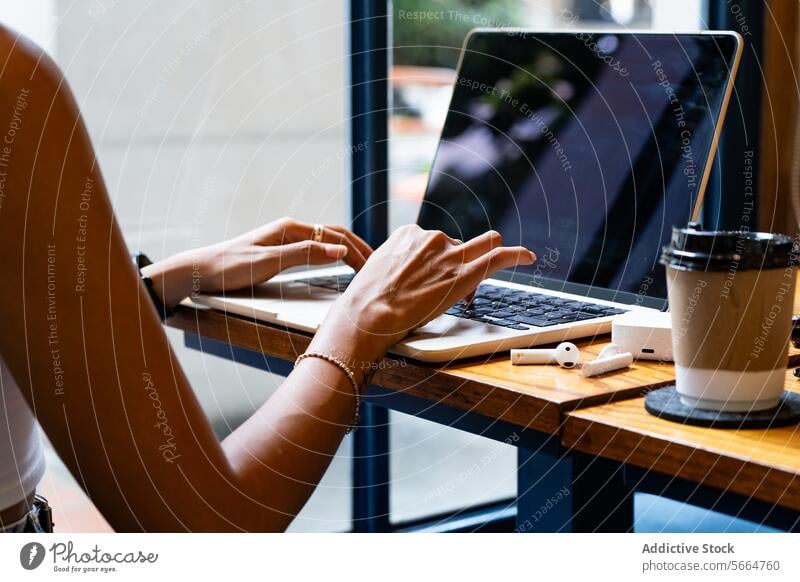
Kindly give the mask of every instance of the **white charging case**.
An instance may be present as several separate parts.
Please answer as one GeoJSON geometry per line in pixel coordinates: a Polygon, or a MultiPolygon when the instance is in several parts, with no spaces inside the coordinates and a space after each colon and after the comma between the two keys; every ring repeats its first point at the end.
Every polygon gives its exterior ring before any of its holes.
{"type": "Polygon", "coordinates": [[[616,317],[612,322],[612,342],[619,346],[619,352],[631,352],[635,359],[640,359],[666,361],[673,361],[671,334],[671,317],[669,312],[647,311],[630,311],[616,317]]]}

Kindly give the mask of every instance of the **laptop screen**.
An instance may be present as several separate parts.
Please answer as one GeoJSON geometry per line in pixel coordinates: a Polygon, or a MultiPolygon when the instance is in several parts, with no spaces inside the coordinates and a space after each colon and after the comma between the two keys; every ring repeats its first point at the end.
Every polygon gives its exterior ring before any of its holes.
{"type": "Polygon", "coordinates": [[[474,32],[467,42],[418,222],[423,228],[438,229],[465,241],[492,228],[502,233],[505,245],[523,245],[537,252],[538,262],[502,275],[515,281],[606,299],[661,308],[666,302],[665,268],[658,263],[661,246],[668,242],[672,226],[688,222],[704,183],[705,170],[737,50],[737,37],[726,34],[693,35],[589,33],[474,32]]]}

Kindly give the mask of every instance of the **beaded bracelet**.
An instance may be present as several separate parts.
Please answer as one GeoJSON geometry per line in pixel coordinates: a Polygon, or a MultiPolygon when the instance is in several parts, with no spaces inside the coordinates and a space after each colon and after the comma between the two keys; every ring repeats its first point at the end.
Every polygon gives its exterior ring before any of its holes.
{"type": "Polygon", "coordinates": [[[355,399],[355,409],[352,421],[346,429],[346,434],[355,431],[358,427],[360,416],[361,392],[360,388],[353,371],[343,361],[336,357],[325,353],[312,351],[301,354],[295,361],[295,366],[304,359],[312,357],[323,359],[337,366],[345,373],[353,388],[355,399]]]}

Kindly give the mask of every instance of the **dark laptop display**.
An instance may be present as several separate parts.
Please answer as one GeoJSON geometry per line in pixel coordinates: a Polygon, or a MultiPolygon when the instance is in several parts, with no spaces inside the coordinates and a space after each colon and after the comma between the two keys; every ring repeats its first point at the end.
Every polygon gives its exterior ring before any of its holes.
{"type": "Polygon", "coordinates": [[[501,232],[507,245],[525,245],[538,253],[538,263],[515,272],[512,280],[606,299],[662,307],[666,297],[664,269],[658,263],[660,248],[669,238],[671,226],[689,221],[704,183],[705,170],[738,44],[734,35],[714,34],[676,37],[669,34],[557,34],[496,32],[474,32],[468,40],[418,222],[423,228],[439,228],[464,241],[491,228],[501,232]]]}

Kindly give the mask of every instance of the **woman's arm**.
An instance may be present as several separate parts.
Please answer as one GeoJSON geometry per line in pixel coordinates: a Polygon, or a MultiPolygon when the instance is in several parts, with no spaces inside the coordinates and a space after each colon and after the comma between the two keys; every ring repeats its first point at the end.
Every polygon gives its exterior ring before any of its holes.
{"type": "Polygon", "coordinates": [[[181,253],[143,268],[141,272],[153,281],[153,289],[169,309],[192,293],[207,293],[251,287],[267,280],[290,267],[305,265],[318,265],[342,260],[356,270],[361,269],[372,252],[368,244],[353,233],[338,225],[325,225],[322,229],[320,242],[311,240],[314,226],[289,218],[282,218],[225,242],[181,253]]]}
{"type": "MultiPolygon", "coordinates": [[[[349,364],[357,373],[383,357],[388,349],[412,330],[426,323],[472,292],[482,280],[497,270],[533,262],[536,256],[527,249],[502,247],[499,234],[491,231],[462,245],[438,231],[424,231],[414,224],[397,230],[385,244],[375,251],[334,306],[312,341],[309,350],[331,355],[349,364]]],[[[269,491],[266,496],[274,507],[280,507],[288,524],[319,482],[354,413],[352,385],[336,364],[310,357],[302,361],[268,402],[252,417],[223,442],[223,448],[247,491],[265,491],[266,468],[280,471],[278,480],[282,486],[269,491]]]]}
{"type": "MultiPolygon", "coordinates": [[[[59,70],[38,48],[0,28],[0,172],[0,326],[0,352],[60,456],[116,530],[282,531],[300,510],[327,467],[353,414],[354,397],[349,380],[335,364],[312,358],[302,361],[268,402],[220,445],[171,349],[149,297],[129,259],[83,121],[59,70]]],[[[376,360],[412,327],[428,320],[471,291],[491,271],[534,259],[525,249],[500,249],[498,236],[488,235],[462,245],[440,234],[409,227],[400,230],[368,260],[315,337],[311,348],[335,353],[352,362],[376,360]]]]}

